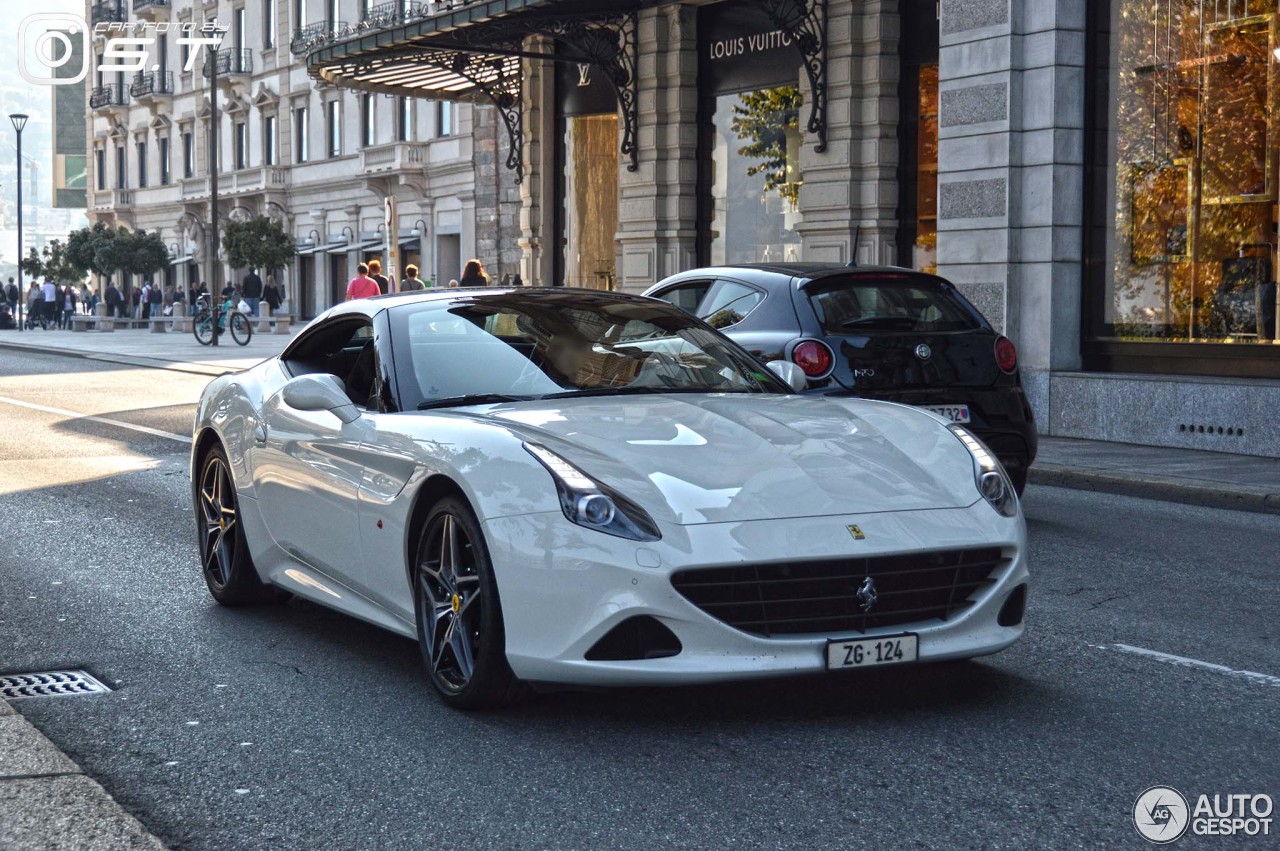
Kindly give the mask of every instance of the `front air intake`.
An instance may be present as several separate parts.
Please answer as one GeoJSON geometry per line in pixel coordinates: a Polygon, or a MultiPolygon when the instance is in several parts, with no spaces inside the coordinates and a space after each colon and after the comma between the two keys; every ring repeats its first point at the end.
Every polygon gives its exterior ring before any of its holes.
{"type": "Polygon", "coordinates": [[[655,618],[645,615],[631,617],[612,628],[587,651],[585,658],[589,661],[622,661],[666,658],[679,654],[683,649],[679,640],[671,630],[655,618]]]}

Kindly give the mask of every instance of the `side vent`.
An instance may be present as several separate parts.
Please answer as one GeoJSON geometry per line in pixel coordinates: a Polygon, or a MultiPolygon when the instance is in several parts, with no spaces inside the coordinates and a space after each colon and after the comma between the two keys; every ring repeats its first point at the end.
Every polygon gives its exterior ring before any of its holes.
{"type": "Polygon", "coordinates": [[[631,617],[617,625],[596,642],[584,655],[588,661],[622,661],[664,658],[678,655],[683,649],[679,640],[671,630],[655,618],[646,615],[631,617]]]}

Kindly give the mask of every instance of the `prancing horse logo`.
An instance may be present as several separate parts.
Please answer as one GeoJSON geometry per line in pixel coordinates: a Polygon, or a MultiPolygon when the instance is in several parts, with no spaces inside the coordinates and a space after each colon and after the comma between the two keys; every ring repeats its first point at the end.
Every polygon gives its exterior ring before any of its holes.
{"type": "Polygon", "coordinates": [[[864,580],[856,594],[857,598],[862,603],[861,608],[864,613],[869,613],[877,601],[878,595],[875,586],[874,580],[868,576],[864,580]]]}

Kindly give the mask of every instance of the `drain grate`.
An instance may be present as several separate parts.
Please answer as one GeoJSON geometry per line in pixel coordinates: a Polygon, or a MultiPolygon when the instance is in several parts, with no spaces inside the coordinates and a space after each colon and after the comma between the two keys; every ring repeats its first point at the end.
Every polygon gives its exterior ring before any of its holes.
{"type": "Polygon", "coordinates": [[[74,696],[105,693],[112,690],[88,673],[81,670],[66,670],[20,674],[0,675],[0,697],[9,700],[26,698],[74,696]]]}

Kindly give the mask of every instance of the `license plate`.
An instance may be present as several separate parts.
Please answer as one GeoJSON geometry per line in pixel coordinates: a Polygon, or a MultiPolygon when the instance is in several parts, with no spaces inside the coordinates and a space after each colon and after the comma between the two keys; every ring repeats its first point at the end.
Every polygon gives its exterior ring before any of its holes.
{"type": "Polygon", "coordinates": [[[958,404],[952,405],[932,405],[920,406],[927,410],[936,413],[946,418],[955,423],[962,424],[970,422],[970,413],[968,405],[958,404]]]}
{"type": "Polygon", "coordinates": [[[830,641],[827,646],[827,666],[829,670],[878,666],[913,662],[917,660],[918,644],[918,636],[913,633],[856,640],[838,640],[830,641]]]}

